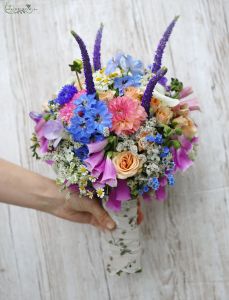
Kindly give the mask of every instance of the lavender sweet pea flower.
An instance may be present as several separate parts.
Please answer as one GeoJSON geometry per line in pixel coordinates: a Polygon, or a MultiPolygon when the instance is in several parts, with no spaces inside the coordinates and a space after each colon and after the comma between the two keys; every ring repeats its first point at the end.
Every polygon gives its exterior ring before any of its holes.
{"type": "Polygon", "coordinates": [[[44,124],[43,129],[43,134],[46,139],[51,140],[55,140],[60,138],[63,132],[64,128],[62,122],[63,121],[56,119],[58,120],[49,120],[44,124]]]}
{"type": "Polygon", "coordinates": [[[35,112],[33,112],[33,111],[29,113],[30,118],[37,123],[39,122],[42,117],[42,114],[35,112]]]}

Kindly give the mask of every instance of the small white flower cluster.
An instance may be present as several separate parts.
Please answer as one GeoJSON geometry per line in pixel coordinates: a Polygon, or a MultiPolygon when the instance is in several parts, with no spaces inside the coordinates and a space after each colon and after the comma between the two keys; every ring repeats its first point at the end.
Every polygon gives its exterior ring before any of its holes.
{"type": "Polygon", "coordinates": [[[106,91],[108,90],[110,85],[113,84],[114,80],[114,76],[115,78],[118,74],[115,73],[108,75],[105,74],[104,69],[102,69],[93,73],[93,77],[96,90],[101,91],[106,91]]]}
{"type": "Polygon", "coordinates": [[[79,143],[73,143],[69,140],[63,140],[58,146],[55,151],[55,152],[44,155],[43,160],[49,160],[53,161],[53,168],[57,175],[57,183],[63,187],[67,187],[73,184],[77,184],[81,195],[86,195],[93,199],[93,192],[86,189],[89,182],[93,183],[96,179],[90,175],[86,167],[74,153],[74,148],[78,148],[82,145],[79,143]]]}

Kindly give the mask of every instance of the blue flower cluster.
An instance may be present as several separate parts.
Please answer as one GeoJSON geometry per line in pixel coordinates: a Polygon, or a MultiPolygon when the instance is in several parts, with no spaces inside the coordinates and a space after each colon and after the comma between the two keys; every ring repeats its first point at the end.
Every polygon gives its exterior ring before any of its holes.
{"type": "Polygon", "coordinates": [[[175,185],[175,179],[173,174],[168,174],[167,177],[168,184],[172,186],[175,185]]]}
{"type": "Polygon", "coordinates": [[[155,190],[159,190],[158,189],[160,185],[159,181],[157,177],[152,177],[154,178],[150,178],[148,182],[148,186],[155,190]]]}
{"type": "Polygon", "coordinates": [[[94,95],[89,95],[83,94],[74,102],[77,106],[75,110],[69,126],[67,129],[72,136],[73,140],[80,143],[87,144],[91,142],[103,140],[104,138],[104,130],[111,127],[112,123],[112,116],[109,112],[107,106],[104,102],[97,100],[94,95]]]}
{"type": "Polygon", "coordinates": [[[149,135],[145,137],[146,141],[151,142],[155,142],[157,144],[162,144],[163,140],[162,135],[158,133],[157,134],[156,136],[149,135]]]}
{"type": "Polygon", "coordinates": [[[79,148],[77,149],[74,149],[74,152],[77,157],[82,161],[88,157],[88,155],[89,151],[87,145],[84,145],[79,148]]]}
{"type": "Polygon", "coordinates": [[[156,191],[157,190],[159,189],[160,185],[159,181],[157,177],[152,177],[154,178],[150,178],[148,181],[148,183],[139,190],[139,194],[141,195],[145,193],[149,192],[150,188],[156,191]]]}
{"type": "Polygon", "coordinates": [[[162,151],[160,155],[161,158],[163,158],[169,155],[170,151],[168,147],[163,147],[162,151]]]}
{"type": "Polygon", "coordinates": [[[117,55],[110,60],[108,61],[107,66],[105,72],[106,75],[108,75],[113,72],[114,72],[117,67],[119,67],[127,73],[130,72],[133,76],[138,75],[143,75],[143,63],[139,60],[135,60],[132,56],[128,55],[123,54],[125,53],[119,52],[118,51],[117,55]]]}
{"type": "Polygon", "coordinates": [[[64,105],[64,104],[69,102],[77,91],[76,87],[73,85],[66,85],[64,86],[63,86],[61,90],[58,94],[57,99],[56,97],[55,102],[59,104],[60,105],[64,105]]]}

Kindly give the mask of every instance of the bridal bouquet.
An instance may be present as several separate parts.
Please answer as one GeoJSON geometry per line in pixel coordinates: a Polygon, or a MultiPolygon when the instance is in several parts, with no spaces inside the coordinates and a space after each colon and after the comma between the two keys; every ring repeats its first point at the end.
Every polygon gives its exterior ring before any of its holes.
{"type": "Polygon", "coordinates": [[[141,270],[140,258],[141,254],[141,248],[139,234],[139,225],[143,217],[141,206],[141,199],[163,201],[166,197],[166,187],[174,186],[176,171],[185,171],[192,165],[194,160],[198,141],[196,125],[190,116],[191,111],[200,109],[195,98],[187,98],[192,92],[191,87],[184,87],[182,82],[175,78],[169,79],[165,76],[168,68],[162,66],[162,56],[167,42],[177,20],[177,16],[167,28],[158,45],[152,65],[144,67],[142,62],[129,55],[120,52],[110,59],[105,67],[101,66],[100,54],[103,25],[99,28],[95,40],[92,67],[85,44],[78,34],[71,32],[81,51],[82,60],[76,59],[70,66],[76,75],[73,80],[64,85],[58,93],[51,98],[40,113],[31,112],[30,116],[36,123],[31,146],[34,157],[41,158],[54,168],[57,177],[56,182],[64,189],[68,189],[68,196],[77,190],[80,195],[100,199],[102,204],[116,222],[117,226],[114,231],[105,233],[104,238],[107,271],[112,274],[118,274],[122,272],[133,273],[141,270]]]}

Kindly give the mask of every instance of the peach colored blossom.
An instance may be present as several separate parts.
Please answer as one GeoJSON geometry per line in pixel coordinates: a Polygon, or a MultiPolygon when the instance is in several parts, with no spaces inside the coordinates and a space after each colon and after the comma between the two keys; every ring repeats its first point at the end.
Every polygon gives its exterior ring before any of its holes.
{"type": "Polygon", "coordinates": [[[141,172],[142,166],[143,165],[142,160],[139,159],[136,155],[129,151],[125,151],[115,155],[112,161],[115,167],[117,174],[117,178],[121,179],[125,179],[133,176],[140,172],[141,172]]]}
{"type": "Polygon", "coordinates": [[[152,97],[151,102],[151,107],[154,113],[156,112],[161,105],[161,101],[158,99],[154,97],[152,97]]]}
{"type": "Polygon", "coordinates": [[[191,118],[181,116],[174,119],[173,120],[174,123],[178,123],[176,125],[176,127],[181,128],[183,135],[188,138],[191,138],[195,136],[197,132],[197,128],[193,121],[193,120],[189,119],[191,118]]]}
{"type": "Polygon", "coordinates": [[[143,94],[138,88],[130,86],[131,87],[127,87],[124,92],[124,95],[130,98],[140,101],[143,95],[143,94]]]}
{"type": "Polygon", "coordinates": [[[98,91],[99,99],[103,101],[108,101],[114,98],[115,92],[116,91],[107,90],[109,91],[98,91]]]}
{"type": "Polygon", "coordinates": [[[162,107],[159,107],[156,113],[156,118],[158,122],[164,124],[168,124],[173,116],[173,113],[170,108],[165,106],[160,106],[162,107]]]}

